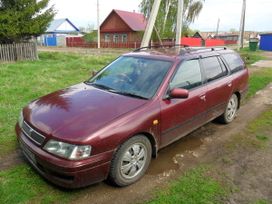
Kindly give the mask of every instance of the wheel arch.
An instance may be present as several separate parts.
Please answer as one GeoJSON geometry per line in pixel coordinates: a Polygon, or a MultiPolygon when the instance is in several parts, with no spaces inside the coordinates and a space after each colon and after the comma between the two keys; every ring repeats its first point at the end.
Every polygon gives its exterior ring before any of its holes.
{"type": "Polygon", "coordinates": [[[134,136],[138,135],[142,135],[146,137],[147,137],[151,144],[152,150],[152,157],[155,158],[157,157],[157,151],[158,149],[157,142],[154,136],[151,134],[147,132],[142,132],[137,134],[134,136]]]}
{"type": "Polygon", "coordinates": [[[158,144],[157,140],[156,140],[154,135],[148,132],[140,132],[136,133],[129,137],[124,140],[120,141],[119,145],[115,148],[113,155],[116,154],[116,153],[125,142],[130,139],[136,136],[143,136],[147,138],[151,144],[152,152],[152,157],[155,158],[157,157],[158,149],[158,144]]]}
{"type": "Polygon", "coordinates": [[[238,100],[238,108],[239,110],[241,103],[240,105],[241,101],[241,95],[239,91],[237,91],[233,93],[237,96],[238,100]]]}

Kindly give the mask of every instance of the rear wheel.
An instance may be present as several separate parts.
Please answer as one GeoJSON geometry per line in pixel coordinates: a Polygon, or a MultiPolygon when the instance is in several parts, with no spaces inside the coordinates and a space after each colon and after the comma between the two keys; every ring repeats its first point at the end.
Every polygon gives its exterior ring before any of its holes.
{"type": "Polygon", "coordinates": [[[224,113],[218,118],[220,122],[227,124],[233,121],[236,116],[238,107],[238,98],[236,94],[233,94],[229,100],[226,108],[224,113]]]}
{"type": "Polygon", "coordinates": [[[117,151],[112,161],[109,176],[109,180],[114,184],[118,186],[126,186],[131,184],[137,181],[143,176],[147,169],[150,163],[152,151],[151,145],[149,140],[145,136],[139,135],[128,140],[123,144],[120,147],[117,151]]]}

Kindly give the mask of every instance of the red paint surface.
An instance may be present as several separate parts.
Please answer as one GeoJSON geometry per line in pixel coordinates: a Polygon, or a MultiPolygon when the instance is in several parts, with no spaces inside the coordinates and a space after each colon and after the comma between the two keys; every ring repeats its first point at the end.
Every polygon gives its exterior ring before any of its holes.
{"type": "Polygon", "coordinates": [[[205,42],[206,47],[223,46],[225,45],[225,41],[224,40],[216,39],[207,39],[205,42]]]}
{"type": "Polygon", "coordinates": [[[202,39],[198,38],[183,37],[181,40],[181,44],[194,47],[198,47],[202,46],[202,39]]]}

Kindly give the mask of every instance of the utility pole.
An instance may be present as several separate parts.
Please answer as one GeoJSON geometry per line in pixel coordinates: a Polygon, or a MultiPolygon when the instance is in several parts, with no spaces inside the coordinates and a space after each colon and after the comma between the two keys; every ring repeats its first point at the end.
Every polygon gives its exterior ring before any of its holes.
{"type": "Polygon", "coordinates": [[[145,30],[145,32],[141,43],[141,47],[147,47],[149,44],[154,27],[156,19],[159,9],[161,1],[162,0],[155,0],[153,5],[152,8],[148,21],[147,26],[145,30]]]}
{"type": "Polygon", "coordinates": [[[97,48],[100,49],[100,23],[99,8],[99,0],[97,0],[97,48]]]}
{"type": "Polygon", "coordinates": [[[182,31],[183,23],[183,14],[184,4],[184,0],[178,0],[178,6],[177,17],[176,32],[176,44],[181,44],[182,31]]]}
{"type": "Polygon", "coordinates": [[[219,32],[220,22],[220,18],[218,18],[217,26],[216,31],[216,36],[218,36],[219,32]]]}
{"type": "Polygon", "coordinates": [[[245,22],[246,6],[246,0],[243,0],[242,12],[241,16],[240,27],[240,32],[238,42],[238,49],[239,49],[243,48],[244,44],[243,45],[244,34],[245,22]]]}

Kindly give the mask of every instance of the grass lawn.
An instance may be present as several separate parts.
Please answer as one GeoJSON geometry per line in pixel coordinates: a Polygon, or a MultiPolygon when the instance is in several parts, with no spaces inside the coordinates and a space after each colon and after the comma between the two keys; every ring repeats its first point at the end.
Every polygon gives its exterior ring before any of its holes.
{"type": "Polygon", "coordinates": [[[0,142],[0,157],[12,151],[16,148],[16,142],[14,130],[14,126],[16,122],[22,107],[32,100],[56,90],[81,82],[89,78],[91,70],[97,69],[101,68],[112,60],[118,56],[106,56],[102,57],[96,56],[85,56],[73,54],[53,53],[39,53],[40,60],[32,62],[23,62],[0,64],[0,142]]]}
{"type": "Polygon", "coordinates": [[[151,204],[195,204],[199,203],[204,204],[213,204],[220,203],[220,201],[226,194],[225,189],[214,179],[207,175],[209,168],[202,167],[198,167],[187,172],[177,181],[173,182],[166,191],[162,191],[157,193],[157,197],[156,197],[151,201],[146,203],[151,204]]]}
{"type": "Polygon", "coordinates": [[[253,64],[254,63],[260,60],[262,60],[267,59],[262,55],[262,51],[259,50],[255,51],[250,51],[248,47],[246,48],[244,48],[239,51],[239,52],[241,56],[244,60],[247,65],[253,64]]]}
{"type": "Polygon", "coordinates": [[[25,165],[21,165],[16,167],[9,170],[0,172],[0,203],[10,204],[19,203],[68,203],[69,199],[78,191],[64,191],[57,188],[52,185],[48,185],[45,180],[44,180],[35,172],[33,170],[30,166],[25,165]]]}
{"type": "Polygon", "coordinates": [[[259,69],[261,70],[254,72],[251,76],[250,74],[249,83],[249,88],[247,96],[247,100],[248,99],[254,95],[257,91],[262,89],[268,85],[268,84],[272,82],[272,67],[270,68],[259,69]]]}

